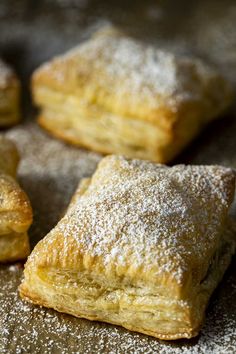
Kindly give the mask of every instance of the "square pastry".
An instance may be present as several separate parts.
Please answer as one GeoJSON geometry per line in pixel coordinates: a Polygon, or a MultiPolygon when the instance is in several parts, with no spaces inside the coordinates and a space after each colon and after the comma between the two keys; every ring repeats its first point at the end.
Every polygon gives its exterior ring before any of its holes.
{"type": "Polygon", "coordinates": [[[103,158],[91,179],[84,180],[77,190],[65,215],[57,225],[33,250],[25,266],[24,279],[20,287],[20,293],[23,298],[37,304],[52,308],[75,316],[117,324],[129,329],[163,339],[189,338],[198,335],[209,298],[222,277],[229,264],[235,248],[235,235],[231,229],[228,212],[234,196],[235,182],[235,174],[231,169],[218,166],[190,166],[178,165],[170,168],[165,166],[139,160],[132,160],[116,155],[103,158]]]}
{"type": "Polygon", "coordinates": [[[20,84],[18,79],[16,75],[10,67],[1,60],[0,61],[0,127],[10,126],[17,123],[19,121],[20,117],[19,107],[20,103],[20,84]]]}
{"type": "Polygon", "coordinates": [[[24,259],[28,256],[30,249],[28,236],[27,232],[32,222],[32,210],[28,198],[16,181],[16,172],[19,159],[18,153],[14,144],[7,139],[0,137],[0,262],[9,262],[24,259]]]}
{"type": "Polygon", "coordinates": [[[83,146],[104,153],[116,153],[163,163],[170,161],[191,141],[208,122],[216,118],[228,107],[232,100],[232,93],[228,84],[219,73],[198,59],[180,56],[149,46],[126,36],[113,29],[100,31],[90,39],[64,55],[58,57],[40,67],[33,75],[32,84],[33,97],[35,102],[40,108],[41,112],[39,118],[40,125],[56,136],[74,144],[83,146]]]}

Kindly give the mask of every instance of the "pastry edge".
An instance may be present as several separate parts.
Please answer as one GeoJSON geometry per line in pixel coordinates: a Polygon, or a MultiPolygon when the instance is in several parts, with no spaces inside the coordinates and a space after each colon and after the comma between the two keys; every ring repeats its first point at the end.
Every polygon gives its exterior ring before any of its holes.
{"type": "Polygon", "coordinates": [[[64,314],[68,314],[78,318],[92,321],[96,321],[114,325],[127,329],[130,331],[139,333],[147,335],[163,340],[174,340],[186,338],[189,339],[195,337],[199,334],[199,330],[201,325],[196,329],[192,329],[186,328],[186,331],[180,333],[172,334],[164,334],[146,330],[142,328],[133,326],[129,326],[110,321],[105,320],[90,316],[85,316],[84,314],[76,313],[76,314],[71,311],[65,310],[65,307],[58,307],[52,308],[47,301],[42,301],[40,297],[35,294],[30,293],[27,288],[24,284],[19,286],[19,292],[22,299],[39,306],[42,307],[42,306],[56,310],[56,311],[64,314]]]}
{"type": "MultiPolygon", "coordinates": [[[[83,141],[77,137],[68,136],[66,132],[59,128],[52,128],[47,119],[44,115],[39,115],[37,121],[41,128],[42,128],[49,134],[63,142],[74,145],[74,146],[94,151],[103,155],[120,154],[121,152],[117,150],[117,151],[112,148],[108,150],[106,147],[102,148],[103,147],[97,145],[95,140],[95,144],[87,143],[83,141]]],[[[166,152],[162,153],[158,153],[154,149],[152,155],[148,152],[145,157],[143,154],[135,154],[127,152],[122,154],[131,158],[146,160],[150,160],[150,161],[163,164],[169,162],[175,158],[175,157],[188,147],[188,142],[181,146],[179,148],[175,141],[171,142],[173,143],[167,145],[163,147],[166,152]],[[171,150],[175,144],[177,147],[175,151],[171,150]]],[[[197,134],[189,141],[196,139],[198,134],[197,134]]],[[[173,136],[174,135],[174,131],[168,133],[173,136]]]]}
{"type": "MultiPolygon", "coordinates": [[[[127,329],[136,332],[148,335],[162,340],[166,340],[189,339],[198,336],[205,318],[206,309],[204,310],[196,327],[186,327],[184,331],[173,334],[167,333],[166,334],[155,332],[138,327],[128,325],[106,320],[102,318],[84,315],[84,313],[70,311],[66,307],[60,306],[53,306],[47,301],[28,289],[24,279],[22,283],[18,288],[21,298],[33,304],[50,308],[62,313],[71,315],[76,317],[93,321],[105,322],[109,324],[113,324],[127,329]]],[[[236,244],[233,238],[229,243],[228,250],[224,257],[219,260],[218,273],[218,278],[210,279],[209,290],[203,289],[203,292],[207,291],[208,293],[207,299],[205,296],[205,305],[203,304],[204,308],[206,308],[212,295],[216,289],[219,285],[225,273],[231,262],[235,249],[236,244]]]]}

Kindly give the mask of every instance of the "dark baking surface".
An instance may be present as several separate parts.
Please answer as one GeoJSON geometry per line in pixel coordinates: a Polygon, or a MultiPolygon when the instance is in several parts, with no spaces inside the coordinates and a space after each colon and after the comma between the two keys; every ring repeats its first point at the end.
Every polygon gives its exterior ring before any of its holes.
{"type": "MultiPolygon", "coordinates": [[[[29,90],[29,80],[31,72],[41,63],[56,54],[63,52],[77,44],[97,28],[109,22],[144,40],[175,51],[198,55],[216,65],[235,86],[236,82],[236,4],[235,0],[215,1],[211,0],[193,1],[132,1],[40,0],[0,0],[0,54],[14,66],[22,81],[24,90],[23,101],[24,120],[20,125],[3,132],[17,143],[22,155],[22,161],[19,171],[19,179],[31,199],[34,211],[34,223],[30,231],[32,246],[47,233],[60,218],[80,178],[92,174],[101,156],[92,152],[67,146],[53,139],[40,130],[35,123],[35,111],[31,104],[29,90]]],[[[16,289],[20,281],[22,270],[22,264],[0,267],[0,353],[158,353],[162,354],[175,353],[213,353],[236,353],[236,278],[234,261],[212,298],[207,313],[206,322],[199,337],[189,341],[165,342],[125,330],[120,327],[78,319],[51,310],[43,309],[23,303],[18,297],[16,289]]],[[[217,163],[236,168],[236,126],[235,107],[224,118],[210,125],[203,133],[175,162],[200,164],[212,164],[217,163]]]]}

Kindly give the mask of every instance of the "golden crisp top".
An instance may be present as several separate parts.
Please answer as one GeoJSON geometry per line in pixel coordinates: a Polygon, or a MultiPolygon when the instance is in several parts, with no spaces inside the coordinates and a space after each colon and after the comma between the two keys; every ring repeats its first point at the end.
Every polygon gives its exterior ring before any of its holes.
{"type": "Polygon", "coordinates": [[[148,46],[141,42],[111,29],[111,30],[98,32],[92,38],[65,54],[45,64],[36,71],[33,78],[34,85],[40,85],[67,93],[77,97],[85,103],[97,104],[107,110],[118,114],[131,116],[138,118],[156,120],[158,116],[156,110],[167,109],[174,114],[181,105],[193,102],[202,106],[204,116],[208,110],[219,112],[228,105],[231,98],[231,91],[228,85],[219,73],[198,59],[177,55],[152,46],[148,46]],[[219,101],[219,91],[221,95],[219,101]]]}
{"type": "Polygon", "coordinates": [[[62,235],[63,239],[63,253],[62,259],[70,249],[69,243],[74,240],[75,252],[93,257],[100,260],[105,269],[111,266],[121,269],[132,268],[132,272],[152,274],[152,280],[166,273],[179,284],[186,278],[186,274],[191,277],[194,271],[195,280],[199,281],[208,268],[210,260],[216,249],[224,227],[226,218],[234,193],[235,176],[231,169],[218,166],[189,166],[179,165],[172,167],[168,167],[138,160],[131,160],[117,156],[108,156],[101,161],[85,193],[76,200],[66,215],[46,238],[46,242],[53,242],[53,234],[62,235]]]}

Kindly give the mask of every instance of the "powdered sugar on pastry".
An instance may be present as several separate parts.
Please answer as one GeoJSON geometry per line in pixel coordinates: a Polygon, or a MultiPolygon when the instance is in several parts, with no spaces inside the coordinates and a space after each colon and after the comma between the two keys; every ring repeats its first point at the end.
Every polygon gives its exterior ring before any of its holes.
{"type": "MultiPolygon", "coordinates": [[[[109,90],[116,93],[116,98],[118,103],[126,98],[132,100],[136,100],[137,95],[142,98],[154,108],[163,103],[163,99],[168,100],[168,104],[172,104],[173,111],[178,103],[190,100],[199,101],[207,99],[205,96],[205,90],[207,90],[212,80],[219,80],[220,77],[214,69],[203,63],[200,59],[176,55],[164,50],[158,49],[152,46],[147,46],[140,42],[123,35],[113,28],[108,28],[97,33],[91,40],[72,50],[69,53],[57,58],[56,62],[71,60],[80,60],[77,55],[81,54],[81,58],[86,58],[86,67],[82,59],[77,69],[77,73],[80,78],[84,75],[89,76],[88,69],[93,68],[94,72],[99,72],[94,78],[99,81],[99,86],[104,88],[104,75],[109,81],[109,90]],[[117,81],[119,84],[119,89],[117,89],[117,81]]],[[[64,73],[57,69],[53,73],[55,79],[62,83],[68,79],[68,69],[64,73]]],[[[217,82],[215,92],[210,92],[214,101],[214,95],[221,94],[217,90],[218,83],[217,82]]],[[[50,71],[50,64],[44,66],[50,71]]],[[[223,89],[228,89],[226,85],[223,89]]]]}
{"type": "Polygon", "coordinates": [[[189,255],[197,255],[196,263],[202,264],[202,270],[199,274],[195,274],[196,282],[200,280],[209,264],[204,260],[214,252],[216,241],[219,237],[222,230],[222,225],[232,198],[225,185],[233,183],[231,169],[215,166],[187,166],[181,165],[170,168],[136,160],[128,160],[122,157],[112,156],[102,160],[93,178],[92,182],[83,196],[79,198],[77,203],[59,224],[59,230],[64,236],[65,249],[66,251],[67,236],[73,236],[78,242],[78,248],[84,255],[88,252],[94,256],[102,256],[105,266],[112,263],[118,266],[126,265],[127,260],[132,263],[132,267],[138,270],[141,266],[151,271],[154,263],[160,274],[167,272],[178,282],[182,282],[187,268],[196,266],[189,261],[189,255]],[[183,250],[183,243],[189,245],[183,250]],[[202,252],[202,242],[206,249],[202,252]]]}
{"type": "Polygon", "coordinates": [[[112,154],[101,161],[92,177],[82,181],[73,197],[66,214],[53,230],[35,247],[26,264],[23,281],[19,289],[21,297],[36,304],[56,309],[58,311],[93,320],[97,320],[120,325],[130,330],[147,334],[165,340],[193,337],[197,335],[203,321],[205,308],[211,294],[221,279],[231,259],[235,246],[235,242],[232,232],[228,232],[228,211],[233,199],[235,184],[235,175],[231,169],[218,166],[180,166],[168,167],[141,160],[133,160],[112,154]]]}
{"type": "MultiPolygon", "coordinates": [[[[176,55],[170,52],[147,45],[121,33],[113,27],[108,27],[96,33],[92,39],[73,49],[64,55],[57,57],[54,61],[45,64],[35,73],[40,75],[42,68],[61,85],[66,84],[75,76],[75,86],[78,79],[83,87],[83,78],[86,78],[86,82],[96,81],[97,87],[103,91],[102,95],[116,95],[117,107],[125,98],[130,105],[136,103],[137,96],[145,101],[148,105],[154,109],[160,105],[171,104],[173,112],[181,102],[192,101],[202,101],[206,100],[207,104],[218,96],[217,90],[211,87],[212,79],[216,86],[224,84],[222,88],[227,97],[230,91],[228,86],[217,72],[211,67],[201,61],[200,59],[176,55]],[[67,60],[71,61],[71,65],[64,70],[60,70],[60,65],[66,64],[67,60]],[[210,96],[206,98],[206,92],[210,88],[210,96]],[[109,87],[109,93],[106,91],[109,87]],[[55,71],[53,68],[55,64],[55,71]],[[105,77],[106,85],[104,83],[105,77]]],[[[85,94],[87,100],[91,94],[91,87],[85,94]]]]}

